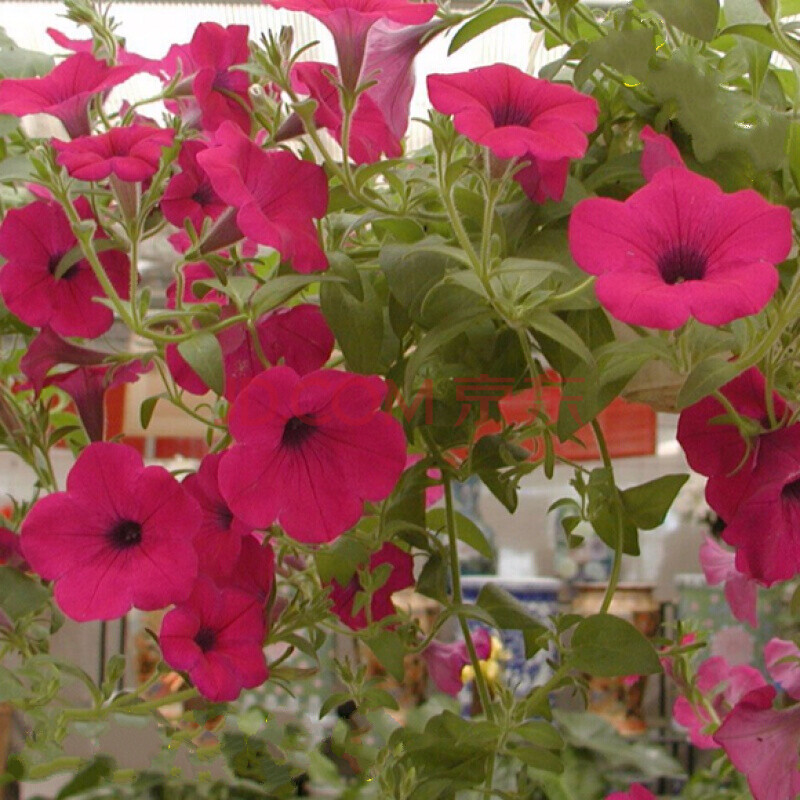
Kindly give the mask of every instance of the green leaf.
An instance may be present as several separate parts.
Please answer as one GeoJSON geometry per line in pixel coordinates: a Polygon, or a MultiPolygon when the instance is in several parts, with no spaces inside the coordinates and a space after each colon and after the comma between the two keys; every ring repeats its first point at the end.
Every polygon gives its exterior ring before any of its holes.
{"type": "Polygon", "coordinates": [[[13,620],[17,620],[41,610],[48,604],[50,597],[50,592],[38,581],[9,566],[0,566],[0,608],[13,620]]]}
{"type": "Polygon", "coordinates": [[[522,9],[510,6],[494,6],[471,19],[457,31],[448,49],[448,56],[454,53],[470,41],[491,28],[508,20],[516,18],[525,18],[529,15],[522,9]]]}
{"type": "Polygon", "coordinates": [[[588,364],[594,363],[594,357],[581,337],[563,320],[555,314],[536,309],[524,319],[530,327],[537,333],[541,333],[564,347],[588,364]]]}
{"type": "Polygon", "coordinates": [[[532,746],[517,746],[513,747],[508,747],[506,752],[510,757],[515,758],[529,766],[552,773],[561,773],[564,769],[564,765],[560,758],[549,750],[540,747],[532,746]]]}
{"type": "Polygon", "coordinates": [[[39,52],[16,47],[14,49],[0,50],[0,77],[7,78],[27,78],[41,76],[50,72],[54,67],[54,60],[52,56],[39,52]]]}
{"type": "Polygon", "coordinates": [[[392,677],[401,682],[403,681],[405,669],[404,667],[405,647],[403,640],[395,631],[383,630],[379,634],[369,637],[365,637],[365,642],[380,663],[392,677]]]}
{"type": "Polygon", "coordinates": [[[562,749],[564,746],[564,741],[561,735],[553,725],[547,722],[541,721],[529,721],[514,729],[514,734],[523,738],[535,745],[548,749],[562,749]]]}
{"type": "Polygon", "coordinates": [[[714,38],[719,16],[720,6],[719,0],[647,0],[649,6],[662,16],[666,22],[691,35],[704,41],[709,41],[714,38]]]}
{"type": "Polygon", "coordinates": [[[146,398],[141,404],[139,412],[141,427],[146,430],[150,423],[158,400],[162,398],[163,395],[156,395],[146,398]]]}
{"type": "Polygon", "coordinates": [[[75,796],[99,786],[101,782],[108,778],[115,766],[114,760],[105,754],[97,756],[77,773],[56,795],[57,800],[75,796]]]}
{"type": "MultiPolygon", "coordinates": [[[[457,538],[488,559],[494,559],[495,554],[490,544],[481,530],[474,522],[459,512],[454,512],[457,538]]],[[[427,513],[427,523],[430,528],[440,530],[446,527],[446,510],[442,508],[436,508],[427,513]]]]}
{"type": "Polygon", "coordinates": [[[190,366],[210,389],[219,395],[224,394],[225,382],[223,357],[221,347],[216,337],[211,332],[199,332],[190,339],[178,344],[178,351],[190,366]]]}
{"type": "Polygon", "coordinates": [[[629,675],[645,675],[661,673],[662,669],[658,656],[651,642],[629,622],[610,614],[596,614],[585,619],[576,627],[571,640],[571,649],[567,656],[567,662],[573,668],[597,677],[621,677],[629,675]]]}
{"type": "Polygon", "coordinates": [[[736,377],[743,369],[735,363],[720,355],[713,355],[700,362],[689,374],[677,397],[677,405],[679,409],[683,409],[706,397],[736,377]]]}
{"type": "Polygon", "coordinates": [[[663,476],[640,485],[621,491],[622,502],[629,517],[640,530],[651,530],[662,524],[677,494],[689,478],[689,474],[677,474],[663,476]]]}
{"type": "Polygon", "coordinates": [[[309,275],[283,275],[272,278],[255,292],[251,299],[251,304],[257,316],[282,304],[312,284],[341,281],[342,279],[334,275],[327,275],[311,274],[309,275]]]}
{"type": "Polygon", "coordinates": [[[487,582],[481,589],[477,599],[476,604],[490,614],[499,628],[507,630],[524,630],[531,629],[536,630],[542,628],[542,621],[531,613],[529,609],[506,590],[491,582],[487,582]]]}

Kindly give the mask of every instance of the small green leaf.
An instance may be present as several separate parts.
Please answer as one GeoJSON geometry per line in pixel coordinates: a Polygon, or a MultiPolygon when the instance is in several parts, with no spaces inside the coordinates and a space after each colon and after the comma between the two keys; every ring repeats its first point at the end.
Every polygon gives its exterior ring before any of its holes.
{"type": "Polygon", "coordinates": [[[525,320],[535,332],[543,334],[576,355],[584,362],[588,364],[594,364],[594,358],[591,352],[583,340],[570,325],[555,314],[535,309],[525,320]]]}
{"type": "Polygon", "coordinates": [[[508,20],[518,18],[525,18],[529,15],[522,9],[510,6],[494,6],[471,19],[457,31],[448,49],[448,56],[454,53],[470,41],[491,28],[508,20]]]}
{"type": "Polygon", "coordinates": [[[216,337],[208,332],[199,332],[190,339],[178,344],[178,350],[180,354],[208,387],[219,395],[224,394],[225,384],[223,357],[221,347],[216,337]]]}
{"type": "Polygon", "coordinates": [[[679,409],[683,409],[706,397],[736,377],[743,369],[735,363],[720,355],[713,355],[700,362],[689,374],[677,397],[677,405],[679,409]]]}
{"type": "Polygon", "coordinates": [[[575,669],[600,677],[621,677],[629,675],[646,675],[660,673],[662,669],[658,656],[651,642],[629,622],[610,614],[597,614],[584,619],[575,629],[571,642],[571,649],[567,657],[567,663],[575,669]]]}
{"type": "Polygon", "coordinates": [[[322,282],[341,281],[339,277],[330,275],[309,274],[311,275],[283,275],[271,278],[253,294],[250,302],[256,317],[284,303],[295,295],[313,284],[322,282]]]}
{"type": "Polygon", "coordinates": [[[114,760],[105,754],[96,757],[78,772],[56,795],[56,800],[61,800],[81,794],[96,787],[110,775],[115,766],[114,760]]]}
{"type": "Polygon", "coordinates": [[[709,41],[714,38],[719,17],[720,5],[719,0],[647,0],[649,6],[663,17],[666,22],[691,35],[704,41],[709,41]]]}
{"type": "Polygon", "coordinates": [[[689,474],[677,474],[663,476],[640,485],[621,491],[621,497],[626,513],[638,528],[644,530],[651,530],[662,524],[677,494],[689,478],[689,474]]]}
{"type": "Polygon", "coordinates": [[[0,607],[11,619],[16,620],[41,610],[48,602],[50,598],[50,593],[43,585],[36,580],[9,566],[0,566],[0,607]]]}
{"type": "Polygon", "coordinates": [[[404,668],[405,646],[401,637],[393,631],[383,630],[379,634],[365,638],[365,642],[380,663],[392,677],[402,682],[404,675],[404,668]]]}
{"type": "MultiPolygon", "coordinates": [[[[494,559],[495,553],[483,533],[473,521],[458,512],[455,512],[456,533],[457,538],[488,559],[494,559]]],[[[438,508],[427,512],[427,523],[430,528],[440,530],[446,527],[446,509],[438,508]]]]}
{"type": "Polygon", "coordinates": [[[145,431],[149,425],[153,415],[157,402],[164,395],[156,395],[146,398],[141,404],[139,412],[141,426],[145,431]]]}
{"type": "Polygon", "coordinates": [[[481,589],[476,604],[489,613],[500,629],[515,630],[538,629],[542,628],[542,621],[533,615],[526,606],[514,597],[506,590],[491,582],[487,582],[481,589]]]}

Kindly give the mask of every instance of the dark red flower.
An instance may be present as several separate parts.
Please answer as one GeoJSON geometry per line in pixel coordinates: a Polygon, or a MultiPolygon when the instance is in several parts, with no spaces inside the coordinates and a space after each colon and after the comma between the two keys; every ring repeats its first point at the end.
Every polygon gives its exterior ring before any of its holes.
{"type": "MultiPolygon", "coordinates": [[[[29,325],[36,327],[50,326],[61,335],[93,338],[107,331],[113,324],[112,310],[94,300],[105,295],[89,263],[84,259],[78,259],[58,278],[55,273],[63,257],[73,252],[79,245],[64,211],[54,202],[36,201],[24,207],[9,210],[0,227],[0,254],[7,262],[0,271],[0,293],[9,310],[29,325]]],[[[124,253],[107,250],[98,254],[110,280],[121,298],[127,299],[129,263],[124,253]]]]}
{"type": "Polygon", "coordinates": [[[390,570],[385,580],[372,595],[369,604],[369,616],[365,607],[354,613],[356,595],[364,590],[357,572],[345,586],[340,585],[335,579],[331,581],[330,597],[332,601],[332,611],[346,625],[354,630],[361,630],[371,622],[377,622],[396,613],[392,600],[392,594],[414,585],[413,558],[409,553],[390,543],[385,543],[379,550],[371,555],[368,566],[368,572],[373,573],[384,565],[388,565],[390,570]]]}
{"type": "Polygon", "coordinates": [[[215,192],[207,175],[197,162],[197,154],[206,150],[209,146],[202,141],[190,140],[183,142],[177,161],[182,171],[171,179],[167,185],[161,200],[161,208],[165,218],[177,227],[182,228],[188,218],[196,231],[200,231],[206,218],[215,219],[228,207],[215,192]]]}
{"type": "Polygon", "coordinates": [[[71,138],[91,133],[87,107],[94,96],[103,94],[138,72],[138,68],[131,66],[121,66],[111,67],[87,53],[78,53],[67,58],[45,77],[0,80],[0,113],[21,117],[26,115],[41,113],[48,114],[61,120],[71,138]]]}

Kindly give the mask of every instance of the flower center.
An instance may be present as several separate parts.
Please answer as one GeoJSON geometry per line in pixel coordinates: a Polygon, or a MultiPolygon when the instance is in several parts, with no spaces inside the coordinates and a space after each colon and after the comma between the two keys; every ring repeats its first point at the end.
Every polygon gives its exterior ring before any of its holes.
{"type": "Polygon", "coordinates": [[[516,126],[527,127],[531,122],[533,115],[531,109],[517,106],[511,103],[491,110],[491,115],[496,127],[516,126]]]}
{"type": "Polygon", "coordinates": [[[297,417],[293,417],[287,420],[282,437],[281,444],[286,447],[291,448],[296,448],[302,445],[308,438],[313,430],[313,426],[309,424],[302,419],[297,417]]]}
{"type": "MultiPolygon", "coordinates": [[[[57,252],[51,254],[48,260],[48,270],[51,275],[54,276],[62,259],[66,254],[66,252],[57,252]]],[[[77,264],[73,264],[58,278],[62,280],[70,278],[77,271],[77,264]]]]}
{"type": "Polygon", "coordinates": [[[216,636],[215,632],[210,627],[201,627],[193,639],[202,652],[206,653],[214,647],[216,636]]]}
{"type": "Polygon", "coordinates": [[[665,283],[673,285],[687,281],[702,280],[705,274],[707,265],[706,257],[699,251],[688,245],[680,244],[666,251],[658,260],[658,269],[665,283]]]}
{"type": "Polygon", "coordinates": [[[118,549],[127,549],[136,546],[141,542],[142,536],[142,527],[140,523],[130,520],[121,520],[111,530],[108,535],[112,545],[118,549]]]}
{"type": "Polygon", "coordinates": [[[201,206],[205,206],[211,204],[213,200],[213,189],[209,183],[203,182],[196,189],[191,198],[192,200],[201,206]]]}
{"type": "Polygon", "coordinates": [[[229,508],[225,504],[220,504],[215,511],[215,515],[220,526],[224,528],[230,528],[233,521],[233,515],[229,508]]]}
{"type": "Polygon", "coordinates": [[[800,478],[798,478],[784,486],[781,492],[781,496],[783,500],[795,505],[800,506],[800,478]]]}

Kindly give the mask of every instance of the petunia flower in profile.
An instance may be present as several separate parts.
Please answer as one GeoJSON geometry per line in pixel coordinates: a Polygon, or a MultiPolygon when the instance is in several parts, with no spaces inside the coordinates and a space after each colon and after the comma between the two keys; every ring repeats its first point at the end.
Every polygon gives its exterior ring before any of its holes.
{"type": "Polygon", "coordinates": [[[406,445],[402,427],[392,416],[380,410],[386,393],[386,385],[380,378],[324,369],[301,376],[290,367],[274,367],[256,376],[234,401],[229,414],[229,430],[237,443],[226,452],[220,465],[220,488],[234,513],[259,530],[277,521],[288,535],[304,543],[330,542],[354,525],[362,515],[364,501],[380,502],[391,493],[406,464],[406,445]]]}
{"type": "MultiPolygon", "coordinates": [[[[382,112],[367,92],[358,97],[349,132],[348,155],[358,164],[372,163],[379,160],[382,155],[393,158],[402,154],[401,142],[390,129],[382,112]]],[[[342,134],[343,116],[338,89],[333,81],[339,79],[336,69],[333,65],[317,62],[299,62],[292,69],[292,79],[295,91],[313,98],[318,104],[313,117],[316,127],[327,129],[338,143],[342,144],[342,134]]],[[[296,114],[288,119],[281,130],[302,132],[302,124],[296,114]]],[[[280,130],[277,137],[282,138],[280,130]]]]}
{"type": "Polygon", "coordinates": [[[55,582],[54,596],[63,613],[78,621],[113,619],[123,616],[133,607],[153,611],[188,598],[197,572],[197,559],[192,543],[200,522],[200,511],[196,503],[166,469],[156,466],[145,467],[139,454],[133,448],[120,444],[99,442],[89,445],[78,457],[67,478],[66,490],[39,499],[25,518],[21,531],[21,548],[32,569],[42,577],[55,582]]]}
{"type": "Polygon", "coordinates": [[[172,145],[175,134],[174,129],[163,129],[139,125],[113,127],[105,133],[80,137],[66,143],[55,138],[51,143],[57,154],[57,162],[66,168],[71,177],[86,181],[100,181],[112,175],[125,182],[143,182],[155,175],[164,149],[172,145]]]}
{"type": "MultiPolygon", "coordinates": [[[[104,293],[89,263],[84,259],[78,259],[61,274],[56,274],[63,257],[74,254],[79,246],[66,214],[57,203],[45,201],[36,201],[24,207],[9,210],[0,226],[0,255],[7,261],[0,271],[0,294],[9,310],[30,326],[38,327],[50,326],[58,335],[94,338],[106,332],[112,326],[113,316],[111,309],[97,302],[96,298],[104,297],[104,293]]],[[[127,299],[129,262],[122,252],[107,250],[97,254],[111,283],[121,298],[127,299]]]]}
{"type": "Polygon", "coordinates": [[[88,113],[89,104],[95,96],[102,95],[138,72],[139,68],[132,66],[111,66],[87,53],[76,53],[60,63],[47,75],[42,77],[0,80],[0,113],[19,117],[41,113],[58,118],[64,125],[72,138],[89,134],[91,129],[88,113]]]}
{"type": "MultiPolygon", "coordinates": [[[[745,665],[731,666],[721,655],[706,659],[697,670],[696,689],[702,695],[706,703],[713,708],[717,720],[724,720],[727,715],[745,695],[767,684],[758,669],[745,665]]],[[[673,716],[676,722],[688,729],[689,739],[697,747],[703,749],[712,749],[719,746],[713,736],[714,721],[705,705],[694,704],[687,698],[682,696],[677,698],[673,710],[673,716]]]]}
{"type": "Polygon", "coordinates": [[[218,483],[218,471],[221,454],[211,453],[203,458],[196,473],[188,475],[183,482],[184,489],[197,501],[202,513],[201,523],[193,541],[198,554],[199,571],[217,581],[229,577],[233,571],[241,552],[243,538],[250,536],[253,528],[235,517],[220,493],[218,483]]]}
{"type": "Polygon", "coordinates": [[[714,735],[715,744],[722,747],[735,768],[746,777],[754,800],[795,800],[800,794],[800,770],[798,766],[798,748],[800,744],[800,706],[796,705],[782,710],[773,709],[773,704],[776,694],[774,688],[765,686],[746,694],[726,718],[714,735]]]}
{"type": "Polygon", "coordinates": [[[634,783],[629,788],[627,792],[615,792],[606,796],[605,800],[657,800],[656,796],[645,787],[638,783],[634,783]]]}
{"type": "Polygon", "coordinates": [[[715,539],[707,537],[700,550],[700,563],[707,581],[710,586],[724,584],[725,597],[731,611],[735,618],[756,628],[758,624],[757,609],[758,583],[740,572],[735,567],[736,554],[723,548],[715,539]]]}
{"type": "Polygon", "coordinates": [[[327,178],[322,168],[282,150],[264,151],[230,122],[226,122],[217,130],[214,146],[197,154],[197,161],[209,177],[212,186],[220,198],[232,207],[230,212],[221,216],[202,244],[203,253],[227,247],[245,237],[273,248],[298,272],[307,273],[327,269],[328,262],[320,246],[314,221],[326,215],[328,201],[327,178]]]}
{"type": "Polygon", "coordinates": [[[770,676],[790,697],[796,700],[800,700],[800,650],[795,642],[772,637],[765,647],[764,652],[765,665],[770,676]]]}
{"type": "Polygon", "coordinates": [[[216,131],[224,121],[230,122],[248,134],[251,127],[250,116],[249,79],[246,71],[234,67],[247,63],[249,56],[248,36],[249,28],[245,25],[232,25],[225,27],[213,22],[206,22],[197,26],[191,41],[185,45],[174,45],[160,64],[166,78],[172,79],[180,72],[183,79],[177,99],[168,101],[168,108],[182,117],[184,124],[197,127],[208,132],[216,131]]]}
{"type": "Polygon", "coordinates": [[[159,642],[165,662],[175,669],[187,672],[194,685],[203,696],[214,702],[225,702],[235,700],[243,689],[257,687],[264,683],[269,675],[263,648],[265,629],[262,612],[247,593],[232,589],[218,589],[210,579],[201,576],[196,582],[191,596],[166,615],[162,623],[159,642]]]}
{"type": "MultiPolygon", "coordinates": [[[[116,61],[119,65],[136,68],[137,73],[146,72],[156,76],[160,75],[160,60],[153,60],[130,52],[123,46],[118,46],[116,52],[116,61]]],[[[77,53],[95,54],[95,39],[76,40],[53,28],[47,28],[46,33],[53,42],[65,50],[77,53]]]]}
{"type": "Polygon", "coordinates": [[[390,543],[384,543],[380,549],[371,555],[366,569],[370,574],[387,564],[390,568],[384,581],[372,594],[368,603],[356,609],[356,598],[364,589],[357,571],[346,585],[341,585],[334,578],[330,585],[330,598],[332,602],[332,612],[346,625],[353,630],[361,630],[367,627],[370,622],[378,622],[396,613],[392,598],[393,594],[414,585],[413,560],[411,554],[390,543]]]}
{"type": "Polygon", "coordinates": [[[272,547],[268,542],[261,544],[254,535],[247,535],[242,540],[240,553],[230,575],[217,581],[218,585],[224,588],[234,588],[250,595],[253,601],[259,608],[264,609],[270,598],[275,578],[275,556],[272,547]]]}
{"type": "Polygon", "coordinates": [[[646,180],[650,181],[659,170],[670,167],[685,167],[681,154],[674,142],[666,134],[659,134],[648,125],[644,127],[640,134],[640,138],[644,145],[641,158],[641,171],[646,180]]]}
{"type": "Polygon", "coordinates": [[[227,204],[216,194],[207,175],[197,162],[197,154],[206,150],[209,145],[197,140],[189,140],[182,143],[177,162],[181,171],[169,180],[161,200],[161,209],[166,219],[177,227],[182,228],[188,219],[197,232],[201,230],[205,219],[215,220],[227,208],[227,204]]]}
{"type": "MultiPolygon", "coordinates": [[[[433,640],[422,653],[427,667],[428,674],[435,685],[439,690],[454,697],[458,696],[463,686],[463,669],[471,662],[466,643],[463,640],[449,643],[445,643],[433,640]]],[[[489,632],[484,628],[478,628],[472,636],[478,660],[485,660],[490,657],[492,644],[489,632]]]]}
{"type": "Polygon", "coordinates": [[[539,203],[548,198],[560,200],[565,189],[569,160],[585,155],[588,145],[587,134],[596,127],[599,110],[596,100],[567,86],[535,78],[508,64],[495,64],[490,66],[476,68],[464,73],[430,75],[427,80],[429,98],[434,108],[444,114],[453,115],[454,128],[464,136],[487,148],[499,159],[516,159],[525,166],[518,179],[528,196],[539,203]]]}
{"type": "Polygon", "coordinates": [[[412,2],[405,0],[265,0],[266,4],[278,8],[308,13],[326,26],[333,36],[341,78],[345,87],[351,91],[358,85],[364,61],[368,35],[375,24],[382,20],[390,21],[405,26],[427,23],[437,11],[436,3],[412,2]]]}
{"type": "Polygon", "coordinates": [[[691,318],[715,327],[760,312],[778,289],[778,273],[774,265],[786,259],[793,243],[789,208],[771,205],[752,189],[726,194],[714,182],[684,168],[670,167],[658,170],[649,183],[622,202],[608,198],[587,198],[576,205],[569,222],[569,243],[573,258],[583,270],[598,277],[594,287],[599,301],[613,317],[629,324],[667,330],[679,328],[691,318]]]}

